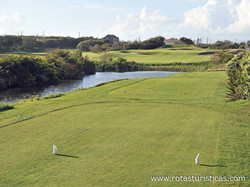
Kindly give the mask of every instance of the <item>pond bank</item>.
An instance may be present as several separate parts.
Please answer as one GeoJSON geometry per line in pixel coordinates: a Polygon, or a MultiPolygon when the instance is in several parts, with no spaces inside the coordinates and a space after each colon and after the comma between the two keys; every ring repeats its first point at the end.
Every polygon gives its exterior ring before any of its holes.
{"type": "Polygon", "coordinates": [[[178,73],[178,72],[156,71],[139,71],[135,72],[125,72],[121,73],[115,72],[96,72],[98,73],[92,75],[88,75],[84,77],[80,80],[71,80],[63,81],[56,85],[52,85],[44,87],[26,88],[15,88],[0,92],[0,102],[5,103],[13,103],[23,99],[27,99],[33,97],[42,97],[47,96],[53,94],[68,92],[69,91],[80,88],[87,88],[92,87],[99,84],[115,80],[122,79],[129,79],[149,77],[162,77],[167,76],[178,73]]]}

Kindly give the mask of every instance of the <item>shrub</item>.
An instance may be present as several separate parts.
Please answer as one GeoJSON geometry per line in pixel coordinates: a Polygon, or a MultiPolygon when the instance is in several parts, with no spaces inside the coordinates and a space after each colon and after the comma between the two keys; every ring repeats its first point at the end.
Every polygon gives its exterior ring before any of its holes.
{"type": "Polygon", "coordinates": [[[89,74],[94,74],[96,71],[95,63],[88,58],[88,56],[86,56],[82,58],[81,57],[82,61],[81,61],[84,74],[91,75],[89,74]]]}
{"type": "Polygon", "coordinates": [[[77,45],[77,48],[78,50],[87,52],[91,50],[91,47],[92,49],[95,45],[99,46],[104,44],[105,42],[103,40],[97,39],[88,39],[90,40],[86,40],[81,42],[77,45]]]}
{"type": "Polygon", "coordinates": [[[82,65],[80,62],[81,60],[79,54],[76,54],[72,53],[68,50],[57,49],[57,50],[52,51],[46,55],[46,59],[51,68],[55,70],[56,74],[57,77],[62,80],[67,79],[76,79],[81,78],[83,74],[83,70],[82,65]]]}
{"type": "Polygon", "coordinates": [[[52,94],[44,97],[41,99],[47,99],[56,98],[60,97],[64,95],[63,93],[59,93],[57,94],[52,94]]]}
{"type": "Polygon", "coordinates": [[[151,38],[142,42],[140,48],[143,49],[154,49],[160,47],[164,45],[164,37],[158,36],[160,37],[151,38]]]}
{"type": "Polygon", "coordinates": [[[5,104],[0,103],[0,112],[12,109],[15,107],[13,105],[5,104]]]}
{"type": "Polygon", "coordinates": [[[241,53],[234,58],[228,63],[227,68],[227,73],[229,77],[228,81],[227,92],[227,97],[229,101],[244,100],[248,98],[249,97],[250,89],[250,78],[249,80],[250,72],[250,52],[246,53],[241,53]]]}
{"type": "Polygon", "coordinates": [[[186,44],[190,45],[194,45],[194,43],[191,39],[183,37],[179,39],[181,40],[179,41],[181,41],[186,44]]]}
{"type": "Polygon", "coordinates": [[[103,59],[105,59],[108,61],[96,62],[96,69],[99,71],[104,71],[102,72],[109,71],[121,72],[130,71],[136,71],[143,70],[145,65],[136,63],[134,61],[130,62],[129,62],[125,59],[124,58],[120,58],[114,59],[108,55],[103,59]]]}
{"type": "Polygon", "coordinates": [[[224,64],[230,61],[234,56],[231,54],[226,53],[223,51],[219,51],[221,52],[216,52],[211,58],[212,63],[216,65],[220,64],[224,64]]]}
{"type": "Polygon", "coordinates": [[[39,57],[27,56],[13,55],[15,56],[9,56],[1,58],[0,59],[0,90],[2,89],[14,87],[23,87],[40,86],[44,85],[53,84],[57,82],[58,80],[53,69],[51,69],[45,61],[39,57]]]}

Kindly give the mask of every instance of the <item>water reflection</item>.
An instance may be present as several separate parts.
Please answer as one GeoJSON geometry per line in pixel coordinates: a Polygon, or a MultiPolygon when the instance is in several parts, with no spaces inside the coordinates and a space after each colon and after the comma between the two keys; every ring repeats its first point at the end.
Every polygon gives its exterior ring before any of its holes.
{"type": "Polygon", "coordinates": [[[155,71],[140,71],[136,72],[125,72],[121,73],[115,72],[97,72],[96,74],[92,75],[85,76],[82,80],[72,80],[60,82],[59,84],[44,87],[34,88],[16,88],[10,89],[6,91],[0,92],[0,102],[11,103],[18,101],[18,100],[30,98],[31,96],[35,97],[37,96],[41,97],[46,96],[50,94],[54,94],[58,93],[67,92],[75,89],[82,88],[88,88],[96,85],[101,83],[108,82],[113,80],[124,79],[142,78],[145,77],[161,77],[168,76],[174,74],[178,73],[177,72],[155,71]]]}

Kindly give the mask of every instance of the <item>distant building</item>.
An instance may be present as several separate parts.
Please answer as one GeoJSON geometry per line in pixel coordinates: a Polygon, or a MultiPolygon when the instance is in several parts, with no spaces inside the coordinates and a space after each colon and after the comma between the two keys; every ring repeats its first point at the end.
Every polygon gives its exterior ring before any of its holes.
{"type": "Polygon", "coordinates": [[[114,44],[118,44],[119,42],[119,38],[114,35],[108,35],[103,38],[103,39],[109,42],[110,43],[114,44]]]}
{"type": "Polygon", "coordinates": [[[164,42],[166,44],[181,44],[182,42],[176,38],[171,38],[169,39],[165,39],[164,42]]]}

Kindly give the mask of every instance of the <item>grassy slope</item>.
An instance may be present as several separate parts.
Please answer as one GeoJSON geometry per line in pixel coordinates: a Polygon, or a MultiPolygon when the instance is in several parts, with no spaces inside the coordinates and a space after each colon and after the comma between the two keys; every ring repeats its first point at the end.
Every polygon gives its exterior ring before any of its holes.
{"type": "MultiPolygon", "coordinates": [[[[134,61],[138,63],[153,64],[162,64],[166,63],[183,62],[183,63],[198,62],[210,61],[211,57],[210,55],[197,55],[200,53],[207,52],[211,51],[207,49],[203,49],[193,46],[185,47],[181,45],[182,46],[174,46],[170,48],[161,48],[150,50],[132,50],[120,51],[116,51],[108,52],[111,54],[115,57],[122,57],[128,60],[129,61],[134,61]],[[185,50],[188,49],[190,50],[185,50]]],[[[90,59],[94,60],[99,61],[101,56],[104,54],[102,53],[83,52],[84,57],[86,55],[90,57],[90,59]]]]}
{"type": "MultiPolygon", "coordinates": [[[[59,98],[31,102],[24,101],[16,105],[16,109],[0,113],[0,152],[0,186],[13,186],[20,185],[31,186],[35,185],[42,186],[133,186],[164,186],[168,184],[179,186],[178,182],[152,182],[150,176],[155,175],[198,175],[204,175],[249,176],[249,115],[246,111],[248,105],[239,102],[234,104],[224,102],[225,84],[225,72],[209,72],[205,73],[190,73],[180,74],[164,78],[149,78],[118,81],[101,86],[84,90],[74,91],[59,98]],[[198,166],[194,164],[194,159],[197,153],[201,153],[201,163],[209,166],[198,166]],[[52,144],[56,144],[61,156],[52,155],[52,144]]],[[[207,186],[220,185],[224,186],[249,185],[249,182],[198,182],[194,183],[190,182],[180,184],[194,186],[207,186]]]]}
{"type": "MultiPolygon", "coordinates": [[[[187,63],[203,62],[210,61],[211,59],[211,55],[198,55],[199,53],[210,52],[212,51],[208,49],[204,49],[197,47],[193,46],[177,45],[172,45],[168,48],[164,48],[164,47],[151,50],[137,50],[115,51],[111,51],[109,52],[112,56],[116,58],[121,57],[125,58],[129,61],[134,61],[138,63],[151,64],[161,64],[178,62],[187,63]]],[[[46,54],[46,52],[13,52],[9,53],[4,53],[0,54],[0,58],[2,56],[18,54],[39,56],[43,58],[46,54]]],[[[98,53],[87,52],[83,52],[83,56],[89,56],[91,60],[98,61],[100,61],[101,56],[105,53],[102,52],[98,53]]]]}

